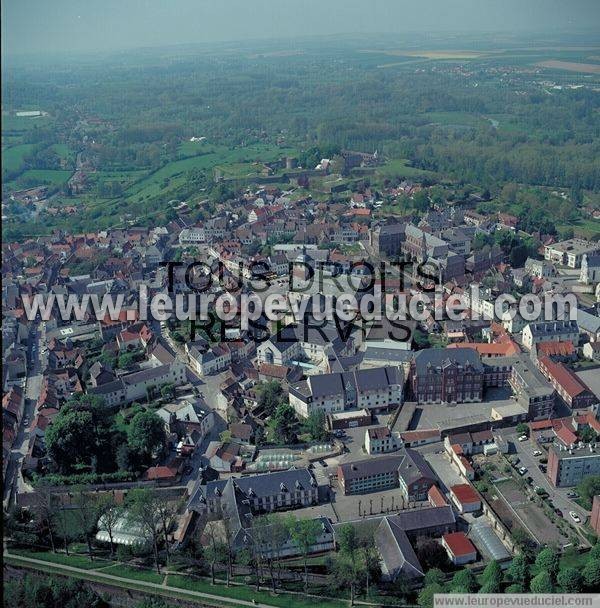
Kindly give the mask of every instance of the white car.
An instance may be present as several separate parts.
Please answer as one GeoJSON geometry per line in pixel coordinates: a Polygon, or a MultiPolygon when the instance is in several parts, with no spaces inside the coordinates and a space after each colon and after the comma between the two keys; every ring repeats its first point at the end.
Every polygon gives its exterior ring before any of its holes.
{"type": "Polygon", "coordinates": [[[527,469],[526,467],[522,467],[518,469],[519,474],[522,476],[526,474],[527,473],[527,469]]]}
{"type": "Polygon", "coordinates": [[[569,514],[572,519],[575,523],[581,523],[581,519],[577,513],[573,511],[572,510],[569,514]]]}
{"type": "Polygon", "coordinates": [[[518,441],[521,442],[527,441],[528,437],[526,435],[522,435],[518,437],[518,441]]]}
{"type": "Polygon", "coordinates": [[[534,450],[536,451],[533,451],[533,456],[538,457],[536,456],[541,456],[542,454],[542,452],[538,450],[534,450]]]}

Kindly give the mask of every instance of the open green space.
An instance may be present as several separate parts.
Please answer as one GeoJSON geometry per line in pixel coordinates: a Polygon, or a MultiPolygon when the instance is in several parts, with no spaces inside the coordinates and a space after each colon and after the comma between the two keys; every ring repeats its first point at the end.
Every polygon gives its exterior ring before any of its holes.
{"type": "Polygon", "coordinates": [[[79,568],[92,570],[109,566],[114,562],[101,558],[95,558],[93,561],[87,556],[76,554],[54,553],[50,551],[44,551],[34,552],[27,550],[10,548],[10,553],[45,561],[56,564],[66,565],[79,568]]]}
{"type": "Polygon", "coordinates": [[[24,159],[32,150],[34,148],[34,144],[22,144],[7,148],[2,151],[2,169],[8,171],[15,171],[19,170],[23,163],[24,159]]]}
{"type": "Polygon", "coordinates": [[[334,608],[348,606],[346,602],[317,597],[305,597],[300,595],[283,593],[275,596],[266,591],[257,592],[254,588],[247,586],[233,585],[229,587],[222,583],[213,585],[208,581],[200,580],[180,575],[168,575],[168,585],[179,588],[226,596],[235,599],[249,601],[255,600],[264,603],[285,608],[292,606],[296,608],[313,608],[317,605],[321,608],[334,608]]]}
{"type": "Polygon", "coordinates": [[[72,174],[72,172],[67,170],[35,169],[29,169],[22,173],[17,180],[8,183],[7,186],[12,189],[17,189],[23,187],[42,185],[56,186],[66,183],[72,174]]]}
{"type": "Polygon", "coordinates": [[[432,177],[436,175],[434,172],[413,167],[410,165],[410,161],[406,159],[392,159],[376,169],[376,174],[386,178],[416,178],[429,176],[432,177]]]}
{"type": "Polygon", "coordinates": [[[23,132],[32,129],[44,127],[50,124],[52,120],[49,116],[31,117],[19,117],[15,115],[2,115],[2,132],[23,132]]]}
{"type": "Polygon", "coordinates": [[[103,567],[102,572],[104,573],[131,579],[159,584],[161,584],[164,578],[165,577],[152,570],[144,568],[136,568],[119,563],[104,569],[103,567]]]}

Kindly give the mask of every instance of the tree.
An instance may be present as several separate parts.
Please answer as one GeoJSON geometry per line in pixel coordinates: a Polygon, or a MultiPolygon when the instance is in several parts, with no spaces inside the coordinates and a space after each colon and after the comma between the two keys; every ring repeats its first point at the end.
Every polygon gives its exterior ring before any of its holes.
{"type": "Polygon", "coordinates": [[[583,586],[583,577],[579,570],[572,568],[566,568],[559,571],[557,578],[557,581],[559,585],[565,593],[580,593],[583,586]]]}
{"type": "Polygon", "coordinates": [[[426,570],[430,568],[438,568],[443,570],[448,567],[449,563],[448,557],[446,552],[440,544],[429,538],[423,538],[423,537],[416,540],[416,553],[420,562],[426,570]]]}
{"type": "Polygon", "coordinates": [[[479,591],[480,594],[493,594],[501,592],[501,579],[496,579],[494,580],[490,580],[484,583],[481,587],[479,591]]]}
{"type": "Polygon", "coordinates": [[[83,487],[79,487],[74,490],[73,497],[74,503],[77,507],[74,511],[81,530],[85,538],[88,549],[89,557],[93,562],[92,539],[93,533],[95,529],[98,518],[98,505],[94,497],[83,487]]]}
{"type": "Polygon", "coordinates": [[[54,533],[55,520],[60,509],[59,501],[57,495],[51,491],[49,487],[44,484],[39,484],[35,493],[35,501],[33,507],[33,511],[40,524],[41,529],[47,531],[50,544],[52,551],[56,552],[54,533]]]}
{"type": "Polygon", "coordinates": [[[600,591],[600,558],[595,558],[588,561],[585,566],[582,572],[583,578],[586,586],[588,590],[593,591],[600,591]]]}
{"type": "Polygon", "coordinates": [[[223,542],[218,537],[215,530],[214,522],[209,522],[204,529],[204,535],[208,538],[209,542],[205,549],[205,555],[210,564],[211,584],[215,585],[215,567],[217,563],[226,563],[227,556],[226,555],[227,548],[223,542]]]}
{"type": "Polygon", "coordinates": [[[262,382],[255,388],[258,396],[257,405],[259,407],[264,411],[266,417],[270,417],[274,414],[277,407],[283,400],[283,391],[281,386],[277,381],[262,382]]]}
{"type": "Polygon", "coordinates": [[[445,575],[440,569],[436,568],[431,568],[425,573],[424,582],[424,586],[427,586],[436,583],[443,586],[445,579],[445,575]]]}
{"type": "Polygon", "coordinates": [[[517,434],[522,435],[529,435],[529,426],[525,423],[520,423],[516,426],[516,430],[517,434]]]}
{"type": "Polygon", "coordinates": [[[600,559],[600,542],[596,542],[596,543],[591,549],[589,553],[589,559],[600,559]]]}
{"type": "Polygon", "coordinates": [[[318,409],[310,413],[304,424],[305,431],[309,433],[312,440],[317,441],[323,441],[327,438],[328,434],[326,427],[326,417],[323,410],[318,409]]]}
{"type": "Polygon", "coordinates": [[[600,476],[595,475],[591,475],[583,478],[583,480],[578,484],[577,489],[583,500],[588,503],[590,509],[592,502],[594,496],[600,494],[600,476]]]}
{"type": "Polygon", "coordinates": [[[338,577],[338,581],[343,581],[344,585],[350,587],[351,601],[351,605],[354,605],[354,600],[356,592],[356,585],[359,574],[359,564],[358,553],[360,546],[359,538],[355,527],[350,524],[345,524],[339,528],[337,539],[339,547],[339,551],[335,565],[335,571],[338,577]]]}
{"type": "Polygon", "coordinates": [[[440,593],[444,593],[444,588],[438,583],[432,583],[422,589],[418,596],[417,603],[421,608],[433,608],[433,603],[434,595],[440,593]]]}
{"type": "Polygon", "coordinates": [[[156,570],[160,575],[160,567],[158,549],[161,521],[156,502],[155,496],[153,492],[147,489],[134,489],[129,492],[128,499],[128,510],[127,517],[131,523],[135,525],[142,530],[145,537],[152,546],[156,570]]]}
{"type": "Polygon", "coordinates": [[[128,444],[131,449],[140,453],[147,460],[151,458],[155,453],[163,451],[165,443],[165,435],[164,422],[155,412],[147,411],[137,413],[132,419],[128,429],[128,444]]]}
{"type": "Polygon", "coordinates": [[[351,556],[344,552],[340,552],[336,556],[333,563],[333,577],[338,587],[343,588],[350,589],[350,606],[354,606],[357,580],[357,567],[355,562],[353,562],[351,556]]]}
{"type": "Polygon", "coordinates": [[[509,257],[510,263],[513,268],[519,268],[523,267],[529,255],[529,250],[528,246],[524,244],[520,244],[512,248],[510,252],[509,257]]]}
{"type": "Polygon", "coordinates": [[[557,551],[549,547],[545,547],[538,555],[535,562],[536,566],[540,572],[545,572],[549,574],[553,582],[556,581],[556,577],[559,569],[559,565],[560,557],[557,551]]]}
{"type": "Polygon", "coordinates": [[[116,503],[114,496],[112,493],[107,492],[101,496],[98,502],[98,510],[100,515],[99,524],[106,530],[109,537],[110,551],[111,558],[114,557],[114,535],[117,526],[123,515],[122,507],[116,503]]]}
{"type": "Polygon", "coordinates": [[[509,580],[523,588],[527,587],[529,576],[529,567],[524,555],[518,554],[513,558],[512,562],[506,572],[509,580]]]}
{"type": "Polygon", "coordinates": [[[450,584],[450,591],[454,593],[474,593],[478,587],[478,583],[471,569],[465,568],[455,573],[450,584]]]}
{"type": "Polygon", "coordinates": [[[170,560],[169,538],[169,534],[174,527],[177,521],[177,515],[179,507],[178,503],[167,499],[166,495],[154,491],[154,502],[156,506],[158,517],[160,521],[160,527],[162,532],[165,549],[167,556],[167,560],[170,560]]]}
{"type": "Polygon", "coordinates": [[[547,571],[542,571],[531,580],[530,589],[531,593],[553,593],[553,588],[552,579],[550,575],[547,571]]]}
{"type": "Polygon", "coordinates": [[[318,520],[313,520],[307,519],[297,520],[291,515],[286,522],[291,538],[294,543],[299,549],[303,558],[304,566],[304,592],[308,593],[308,566],[307,562],[308,556],[312,547],[315,543],[321,531],[321,525],[318,520]]]}
{"type": "Polygon", "coordinates": [[[483,587],[490,588],[492,587],[500,589],[500,583],[502,580],[502,569],[499,563],[494,559],[486,566],[481,576],[481,588],[480,593],[496,593],[496,591],[483,591],[483,587]]]}
{"type": "Polygon", "coordinates": [[[64,411],[64,405],[54,419],[52,424],[46,429],[45,442],[49,457],[55,462],[62,473],[69,473],[77,463],[89,464],[94,453],[95,438],[93,432],[91,413],[68,410],[64,411]]]}
{"type": "Polygon", "coordinates": [[[505,589],[505,593],[510,594],[519,594],[524,593],[524,587],[518,584],[514,583],[510,585],[505,589]]]}
{"type": "Polygon", "coordinates": [[[280,443],[289,444],[293,444],[297,442],[297,435],[296,431],[298,424],[298,422],[295,411],[289,404],[283,403],[276,407],[277,408],[269,424],[275,437],[281,438],[280,443]]]}

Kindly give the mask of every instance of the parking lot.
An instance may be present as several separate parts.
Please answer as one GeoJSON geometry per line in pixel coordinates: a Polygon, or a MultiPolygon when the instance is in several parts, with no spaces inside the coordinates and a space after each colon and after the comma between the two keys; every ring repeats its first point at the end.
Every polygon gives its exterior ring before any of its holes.
{"type": "Polygon", "coordinates": [[[495,484],[492,493],[492,505],[509,529],[516,527],[523,529],[533,538],[542,544],[554,544],[562,546],[568,543],[568,539],[550,520],[539,505],[529,499],[527,495],[518,485],[514,479],[508,479],[495,484]]]}
{"type": "Polygon", "coordinates": [[[503,435],[508,442],[510,447],[510,456],[515,456],[519,458],[519,462],[518,467],[524,466],[528,471],[523,475],[524,478],[531,477],[533,487],[538,486],[547,492],[554,506],[562,511],[564,518],[572,525],[578,525],[568,516],[571,511],[577,513],[581,520],[583,526],[589,514],[579,505],[572,500],[566,495],[575,488],[555,488],[543,472],[539,468],[540,460],[547,458],[547,447],[539,445],[530,439],[519,443],[516,431],[512,431],[509,433],[503,433],[503,435]],[[542,451],[542,456],[533,456],[533,452],[537,450],[542,451]]]}

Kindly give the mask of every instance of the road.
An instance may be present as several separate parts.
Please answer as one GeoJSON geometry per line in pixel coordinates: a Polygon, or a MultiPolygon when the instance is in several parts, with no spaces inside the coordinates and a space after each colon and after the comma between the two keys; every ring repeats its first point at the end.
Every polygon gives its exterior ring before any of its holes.
{"type": "Polygon", "coordinates": [[[17,494],[33,490],[25,481],[21,473],[21,465],[28,450],[30,431],[35,415],[36,404],[41,391],[43,363],[40,359],[41,335],[37,325],[31,326],[27,353],[28,361],[28,370],[25,382],[25,395],[24,414],[21,420],[10,454],[4,484],[3,504],[5,508],[14,502],[17,494]]]}

